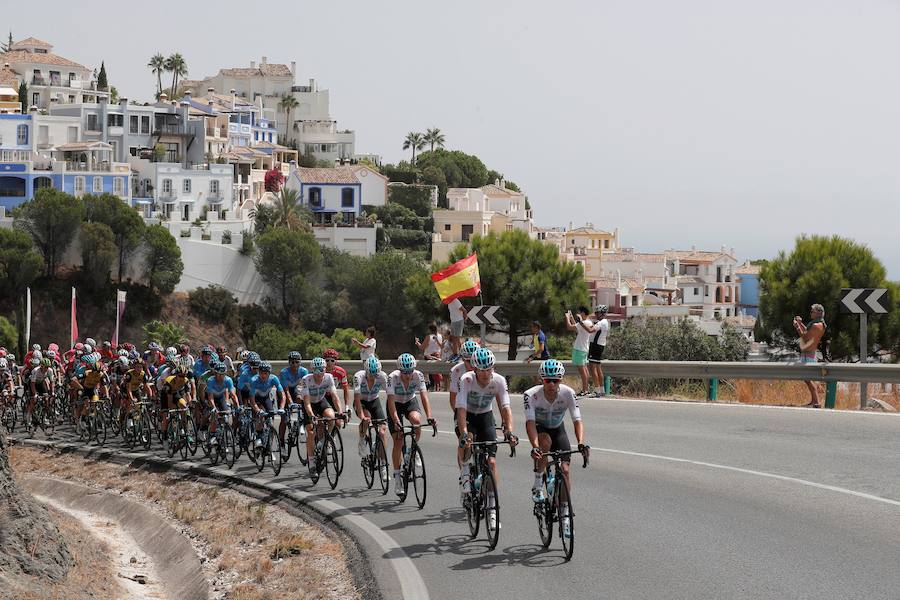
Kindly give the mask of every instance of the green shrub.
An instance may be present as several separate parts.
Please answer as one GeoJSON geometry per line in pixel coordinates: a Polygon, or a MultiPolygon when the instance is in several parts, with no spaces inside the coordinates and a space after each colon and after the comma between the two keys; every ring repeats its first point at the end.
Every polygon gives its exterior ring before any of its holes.
{"type": "Polygon", "coordinates": [[[403,229],[392,227],[384,227],[383,229],[387,244],[396,249],[406,249],[426,251],[430,249],[431,234],[425,231],[412,229],[403,229]]]}
{"type": "Polygon", "coordinates": [[[268,323],[262,325],[257,329],[250,342],[250,348],[258,353],[267,360],[284,360],[289,352],[293,350],[299,351],[305,359],[311,359],[322,354],[326,348],[334,348],[340,353],[342,358],[349,359],[357,358],[357,354],[352,345],[351,338],[363,339],[364,335],[361,331],[353,329],[336,329],[331,337],[322,333],[308,330],[298,331],[290,331],[273,324],[268,323]]]}
{"type": "Polygon", "coordinates": [[[575,337],[575,333],[560,336],[554,335],[547,335],[547,348],[551,357],[560,360],[571,360],[572,354],[573,344],[575,337]]]}
{"type": "Polygon", "coordinates": [[[184,329],[175,323],[164,322],[159,320],[154,320],[147,323],[143,326],[144,338],[143,342],[144,346],[148,345],[152,340],[158,342],[164,347],[178,345],[185,337],[186,333],[184,329]]]}
{"type": "Polygon", "coordinates": [[[8,320],[4,317],[0,316],[0,345],[17,353],[18,334],[15,326],[8,320]]]}
{"type": "Polygon", "coordinates": [[[229,321],[236,313],[237,300],[228,290],[221,286],[214,284],[204,288],[198,288],[189,292],[189,301],[192,311],[199,316],[209,321],[220,322],[229,321]]]}

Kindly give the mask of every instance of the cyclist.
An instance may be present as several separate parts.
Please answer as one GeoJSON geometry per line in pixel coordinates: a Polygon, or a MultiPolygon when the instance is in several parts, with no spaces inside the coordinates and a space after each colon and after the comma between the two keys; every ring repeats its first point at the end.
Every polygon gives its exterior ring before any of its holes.
{"type": "Polygon", "coordinates": [[[26,422],[30,422],[32,412],[36,403],[38,396],[45,394],[53,394],[55,389],[54,372],[51,368],[51,364],[50,359],[45,357],[40,359],[32,358],[31,363],[32,367],[29,379],[31,394],[26,407],[26,412],[25,416],[26,422]]]}
{"type": "MultiPolygon", "coordinates": [[[[421,371],[416,370],[416,360],[410,353],[403,353],[398,358],[398,369],[389,374],[387,393],[388,428],[393,437],[392,460],[394,469],[395,491],[399,497],[403,494],[400,469],[403,440],[401,425],[404,416],[413,425],[421,425],[421,410],[424,409],[429,424],[437,423],[432,417],[424,375],[421,371]],[[421,408],[417,400],[416,396],[421,400],[421,408]]],[[[420,438],[421,430],[415,430],[416,440],[420,438]]]]}
{"type": "MultiPolygon", "coordinates": [[[[322,417],[329,419],[342,419],[346,416],[342,413],[336,415],[328,398],[332,398],[331,402],[336,402],[336,386],[332,374],[326,372],[326,360],[321,357],[315,357],[311,364],[312,372],[303,378],[302,388],[304,408],[306,413],[307,443],[307,456],[318,458],[317,448],[314,447],[314,434],[313,427],[317,427],[317,418],[322,417]]],[[[335,421],[328,421],[328,433],[330,436],[335,425],[335,421]]]]}
{"type": "Polygon", "coordinates": [[[103,341],[100,348],[101,360],[104,365],[109,365],[115,360],[119,357],[116,351],[112,350],[112,346],[110,341],[103,341]]]}
{"type": "Polygon", "coordinates": [[[32,358],[37,358],[40,360],[42,357],[42,347],[38,344],[33,344],[31,349],[24,357],[23,361],[23,365],[30,365],[32,358]]]}
{"type": "Polygon", "coordinates": [[[75,368],[73,376],[70,381],[73,388],[82,392],[76,397],[75,408],[75,417],[76,427],[80,432],[82,425],[81,420],[84,410],[86,401],[90,401],[95,394],[102,395],[106,377],[99,364],[96,355],[90,353],[83,355],[81,363],[75,368]]]}
{"type": "MultiPolygon", "coordinates": [[[[284,413],[285,401],[285,396],[283,387],[277,375],[271,373],[271,366],[269,362],[263,360],[259,365],[259,373],[250,380],[250,396],[254,413],[258,413],[262,410],[268,413],[275,412],[280,415],[284,413]],[[273,389],[278,402],[276,411],[272,398],[273,389]]],[[[284,419],[281,419],[280,436],[280,444],[283,445],[284,419]]],[[[261,446],[263,442],[258,435],[254,445],[261,446]]],[[[259,420],[256,429],[258,433],[262,430],[262,421],[259,420]]]]}
{"type": "MultiPolygon", "coordinates": [[[[282,369],[278,376],[284,389],[288,401],[287,404],[288,407],[294,404],[300,405],[302,415],[302,392],[300,388],[304,377],[308,374],[308,370],[301,366],[302,357],[299,351],[291,351],[288,355],[288,366],[282,369]]],[[[283,443],[287,424],[287,419],[282,419],[279,432],[283,443]]]]}
{"type": "MultiPolygon", "coordinates": [[[[228,410],[229,406],[239,406],[235,387],[232,378],[226,374],[227,368],[225,362],[219,362],[214,367],[214,376],[207,381],[206,388],[206,396],[213,413],[220,411],[224,412],[228,410]]],[[[211,444],[218,444],[215,434],[217,430],[217,419],[211,418],[209,426],[211,444]]]]}
{"type": "MultiPolygon", "coordinates": [[[[359,427],[359,438],[358,449],[360,457],[367,457],[370,447],[366,444],[365,437],[371,419],[380,420],[385,419],[385,413],[379,400],[379,391],[388,389],[388,379],[378,358],[372,354],[363,363],[363,369],[354,374],[354,408],[361,421],[359,427]]],[[[383,424],[379,426],[378,433],[382,438],[384,444],[385,428],[383,424]]]]}
{"type": "MultiPolygon", "coordinates": [[[[323,357],[326,363],[326,373],[331,374],[335,382],[335,387],[343,391],[342,402],[338,402],[332,401],[332,407],[338,412],[343,413],[350,403],[350,392],[347,371],[336,364],[339,359],[339,354],[334,348],[329,348],[323,353],[323,357]]],[[[334,394],[334,400],[338,396],[334,394]]]]}
{"type": "Polygon", "coordinates": [[[14,392],[14,380],[12,372],[10,368],[9,362],[5,356],[0,357],[0,391],[6,390],[12,395],[14,392]]]}
{"type": "Polygon", "coordinates": [[[122,377],[122,384],[123,412],[128,415],[131,409],[132,403],[139,398],[135,396],[139,390],[143,390],[145,398],[150,398],[152,397],[147,374],[145,370],[143,362],[139,354],[129,361],[129,368],[122,377]]]}
{"type": "MultiPolygon", "coordinates": [[[[471,339],[467,339],[461,346],[459,352],[460,362],[452,367],[450,372],[449,395],[449,402],[455,425],[455,433],[459,438],[459,428],[456,422],[457,417],[456,408],[456,400],[459,390],[460,380],[465,373],[473,370],[471,362],[472,357],[479,347],[477,343],[471,339]]],[[[464,452],[464,448],[459,448],[457,453],[458,465],[461,468],[463,464],[464,452]]]]}
{"type": "Polygon", "coordinates": [[[234,377],[235,371],[233,361],[229,354],[228,354],[225,346],[220,345],[216,347],[215,351],[220,361],[224,364],[226,368],[226,372],[229,377],[234,377]]]}
{"type": "MultiPolygon", "coordinates": [[[[542,478],[548,460],[543,454],[549,451],[567,451],[571,448],[564,424],[565,412],[569,412],[572,419],[579,452],[589,452],[589,448],[584,445],[584,427],[575,391],[570,387],[561,383],[565,370],[562,363],[554,359],[548,359],[541,364],[539,372],[542,383],[527,390],[523,397],[526,423],[526,431],[532,447],[531,454],[535,462],[534,479],[532,490],[533,501],[538,502],[544,500],[542,478]]],[[[571,492],[570,463],[568,456],[562,459],[561,469],[571,492]]],[[[564,535],[570,536],[568,520],[564,512],[564,535]]]]}
{"type": "MultiPolygon", "coordinates": [[[[160,404],[160,410],[163,416],[162,428],[163,436],[167,433],[169,417],[168,410],[187,407],[195,392],[195,388],[191,371],[183,363],[174,365],[170,375],[166,375],[158,389],[160,404]],[[177,402],[182,406],[176,406],[177,402]]],[[[189,440],[192,433],[188,432],[189,440]]]]}
{"type": "Polygon", "coordinates": [[[257,375],[261,361],[258,354],[249,352],[247,360],[242,366],[240,375],[238,379],[237,386],[241,406],[249,407],[251,391],[250,390],[251,380],[257,375]]]}
{"type": "MultiPolygon", "coordinates": [[[[456,398],[457,421],[460,431],[459,439],[461,447],[467,447],[470,442],[496,441],[496,434],[492,403],[497,402],[501,416],[504,439],[515,445],[516,439],[512,436],[513,419],[507,385],[505,378],[494,371],[495,357],[490,349],[481,347],[473,355],[471,361],[474,370],[461,376],[459,393],[456,398]]],[[[461,469],[460,478],[463,495],[470,491],[469,472],[470,468],[469,461],[465,460],[461,469]]],[[[495,480],[498,480],[496,462],[496,446],[487,446],[488,458],[495,480]]]]}

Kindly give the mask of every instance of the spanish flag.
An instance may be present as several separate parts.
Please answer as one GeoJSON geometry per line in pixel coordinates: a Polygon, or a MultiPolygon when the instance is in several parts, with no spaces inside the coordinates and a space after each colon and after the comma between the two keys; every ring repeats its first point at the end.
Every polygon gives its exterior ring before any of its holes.
{"type": "Polygon", "coordinates": [[[431,278],[444,304],[448,304],[459,297],[474,297],[480,293],[480,278],[476,252],[440,271],[431,274],[431,278]]]}

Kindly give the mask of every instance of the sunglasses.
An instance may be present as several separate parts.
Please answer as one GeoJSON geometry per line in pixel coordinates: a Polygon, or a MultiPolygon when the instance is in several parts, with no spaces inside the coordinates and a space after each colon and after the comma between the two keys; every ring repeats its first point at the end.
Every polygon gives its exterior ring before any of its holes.
{"type": "Polygon", "coordinates": [[[328,363],[335,363],[336,361],[336,359],[325,359],[325,362],[328,363]]]}
{"type": "Polygon", "coordinates": [[[560,384],[561,380],[559,379],[543,379],[544,384],[545,383],[549,383],[560,384]]]}
{"type": "Polygon", "coordinates": [[[299,360],[292,360],[291,359],[290,364],[300,364],[301,361],[299,360]]]}

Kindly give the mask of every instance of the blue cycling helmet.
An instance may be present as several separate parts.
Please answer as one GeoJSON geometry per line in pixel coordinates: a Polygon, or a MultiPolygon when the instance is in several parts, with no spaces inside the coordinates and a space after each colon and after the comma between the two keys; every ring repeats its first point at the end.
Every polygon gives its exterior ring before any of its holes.
{"type": "Polygon", "coordinates": [[[225,363],[219,362],[219,363],[214,364],[213,369],[216,374],[225,374],[227,370],[225,363]]]}
{"type": "Polygon", "coordinates": [[[259,367],[260,372],[271,372],[271,364],[267,361],[264,361],[260,362],[259,367]]]}
{"type": "Polygon", "coordinates": [[[313,372],[320,373],[324,373],[326,368],[325,360],[321,357],[315,357],[313,360],[311,365],[313,372]]]}
{"type": "Polygon", "coordinates": [[[463,344],[460,350],[460,354],[463,359],[467,360],[471,359],[479,347],[477,343],[471,339],[467,339],[463,344]]]}
{"type": "Polygon", "coordinates": [[[382,367],[381,363],[377,357],[373,355],[367,358],[364,365],[365,368],[368,373],[374,375],[381,371],[382,367]]]}
{"type": "Polygon", "coordinates": [[[291,351],[288,356],[288,360],[291,361],[298,361],[302,360],[301,352],[297,351],[291,351]]]}
{"type": "Polygon", "coordinates": [[[96,365],[97,361],[97,357],[93,353],[89,353],[84,355],[82,359],[85,364],[91,366],[96,365]]]}
{"type": "Polygon", "coordinates": [[[408,353],[403,353],[398,358],[398,366],[400,371],[406,373],[410,373],[415,369],[417,364],[416,360],[413,355],[408,353]]]}
{"type": "Polygon", "coordinates": [[[493,353],[490,349],[482,347],[477,350],[473,355],[471,361],[474,367],[479,370],[487,370],[492,368],[495,363],[495,358],[493,353]]]}
{"type": "Polygon", "coordinates": [[[565,370],[564,366],[560,361],[553,359],[549,359],[541,363],[539,370],[540,379],[561,379],[565,374],[565,370]]]}

